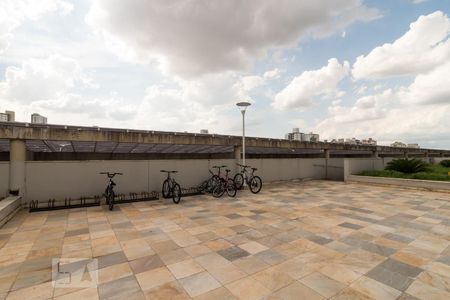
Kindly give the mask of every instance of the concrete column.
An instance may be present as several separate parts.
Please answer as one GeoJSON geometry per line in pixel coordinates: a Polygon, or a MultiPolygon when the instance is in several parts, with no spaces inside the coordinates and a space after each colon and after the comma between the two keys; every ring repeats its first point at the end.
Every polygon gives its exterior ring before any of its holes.
{"type": "Polygon", "coordinates": [[[378,150],[373,150],[372,153],[372,158],[379,158],[379,155],[378,150]]]}
{"type": "Polygon", "coordinates": [[[235,173],[239,170],[238,166],[236,164],[238,163],[242,163],[241,160],[242,146],[240,145],[235,145],[234,148],[233,158],[235,159],[235,166],[234,169],[235,173]]]}
{"type": "Polygon", "coordinates": [[[324,149],[325,165],[325,179],[328,179],[328,162],[330,158],[330,150],[328,149],[324,149]]]}
{"type": "Polygon", "coordinates": [[[24,194],[25,182],[25,171],[26,149],[25,140],[10,140],[10,154],[9,177],[9,188],[11,193],[17,193],[22,196],[24,194]]]}
{"type": "Polygon", "coordinates": [[[404,153],[404,158],[407,158],[405,159],[409,158],[408,152],[406,150],[404,153]]]}

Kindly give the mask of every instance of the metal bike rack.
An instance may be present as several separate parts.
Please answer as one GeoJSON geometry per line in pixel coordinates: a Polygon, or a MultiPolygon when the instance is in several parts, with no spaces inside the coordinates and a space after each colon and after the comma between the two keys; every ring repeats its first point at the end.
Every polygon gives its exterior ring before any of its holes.
{"type": "Polygon", "coordinates": [[[29,208],[29,212],[48,211],[74,208],[89,207],[96,206],[100,206],[100,196],[92,196],[90,197],[82,197],[78,199],[65,198],[65,201],[58,201],[54,198],[47,200],[49,201],[45,201],[31,200],[29,208]]]}
{"type": "Polygon", "coordinates": [[[139,194],[137,193],[129,193],[129,195],[121,194],[116,195],[116,197],[114,201],[114,204],[128,203],[136,202],[147,201],[159,200],[160,194],[159,192],[153,191],[149,193],[147,192],[143,192],[139,194]]]}
{"type": "Polygon", "coordinates": [[[203,192],[197,187],[191,187],[189,188],[183,188],[182,191],[182,197],[185,197],[199,195],[203,194],[203,192]]]}

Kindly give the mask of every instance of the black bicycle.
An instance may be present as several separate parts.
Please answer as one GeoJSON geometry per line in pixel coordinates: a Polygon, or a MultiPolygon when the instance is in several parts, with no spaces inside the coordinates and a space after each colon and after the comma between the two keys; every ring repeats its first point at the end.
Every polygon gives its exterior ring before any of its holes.
{"type": "Polygon", "coordinates": [[[262,186],[262,181],[260,177],[253,174],[257,170],[257,168],[253,168],[247,165],[246,165],[236,164],[241,167],[241,171],[234,176],[234,181],[236,189],[241,189],[245,180],[246,183],[249,187],[251,192],[256,194],[257,193],[261,190],[262,186]],[[251,168],[253,172],[249,173],[247,170],[247,168],[251,168]]]}
{"type": "Polygon", "coordinates": [[[176,173],[179,171],[172,171],[160,170],[160,172],[167,173],[167,178],[164,180],[162,188],[162,194],[164,198],[167,198],[172,197],[174,203],[177,204],[180,202],[181,198],[182,191],[180,186],[170,174],[172,173],[176,173]]]}
{"type": "Polygon", "coordinates": [[[114,207],[114,201],[115,197],[114,186],[116,186],[116,184],[112,179],[114,176],[119,175],[123,175],[123,173],[118,173],[102,172],[98,173],[101,174],[106,174],[108,178],[108,183],[104,193],[104,195],[106,199],[106,204],[109,205],[109,210],[111,210],[112,211],[114,207]]]}
{"type": "Polygon", "coordinates": [[[217,185],[216,185],[212,193],[213,196],[217,198],[220,197],[227,191],[228,196],[232,197],[236,197],[237,190],[233,179],[229,178],[229,177],[228,173],[232,170],[226,169],[226,173],[225,177],[220,177],[220,167],[218,175],[221,182],[217,185]]]}
{"type": "MultiPolygon", "coordinates": [[[[198,191],[201,192],[212,193],[215,187],[219,185],[221,182],[220,177],[216,174],[215,174],[210,170],[208,170],[211,175],[211,177],[203,182],[198,186],[198,191]]],[[[227,167],[225,166],[213,166],[213,168],[219,168],[219,172],[218,172],[220,175],[220,168],[227,167]]]]}

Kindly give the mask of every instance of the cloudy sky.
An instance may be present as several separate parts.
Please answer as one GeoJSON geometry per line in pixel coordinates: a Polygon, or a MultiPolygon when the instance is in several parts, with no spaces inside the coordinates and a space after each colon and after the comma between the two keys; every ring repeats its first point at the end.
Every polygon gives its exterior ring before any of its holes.
{"type": "Polygon", "coordinates": [[[15,110],[18,121],[29,121],[31,113],[36,112],[47,116],[50,123],[197,132],[201,129],[223,134],[241,134],[241,116],[234,103],[244,100],[253,102],[246,115],[248,135],[281,138],[295,126],[304,132],[318,132],[322,139],[346,137],[375,138],[383,145],[398,140],[433,148],[450,148],[450,0],[314,0],[126,0],[0,0],[0,110],[15,110]]]}

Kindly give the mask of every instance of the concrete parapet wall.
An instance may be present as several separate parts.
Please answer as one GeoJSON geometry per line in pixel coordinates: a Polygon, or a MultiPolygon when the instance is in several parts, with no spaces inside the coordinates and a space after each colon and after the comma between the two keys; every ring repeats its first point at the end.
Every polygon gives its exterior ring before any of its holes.
{"type": "MultiPolygon", "coordinates": [[[[208,169],[215,165],[226,165],[231,169],[233,177],[236,170],[236,160],[232,159],[210,160],[201,159],[197,160],[155,160],[133,161],[34,161],[26,162],[26,183],[25,202],[32,200],[46,201],[50,198],[63,199],[67,197],[76,198],[83,196],[102,195],[107,182],[106,176],[97,173],[104,171],[121,172],[125,175],[115,177],[114,180],[117,184],[116,191],[120,193],[160,191],[166,175],[160,172],[161,169],[172,170],[179,170],[175,177],[182,187],[191,187],[196,186],[209,177],[208,169]]],[[[257,168],[256,174],[260,176],[264,182],[302,178],[343,180],[343,164],[342,159],[328,159],[328,175],[325,168],[327,164],[325,159],[294,159],[248,159],[246,163],[257,168]]]]}
{"type": "Polygon", "coordinates": [[[0,201],[0,227],[8,221],[18,212],[21,207],[21,197],[19,196],[10,196],[0,201]]]}
{"type": "Polygon", "coordinates": [[[9,162],[0,162],[0,199],[7,196],[9,191],[9,162]]]}
{"type": "Polygon", "coordinates": [[[446,191],[450,192],[450,182],[441,181],[421,180],[414,179],[392,178],[378,177],[364,176],[350,175],[346,178],[348,182],[355,182],[376,184],[383,185],[392,185],[406,187],[415,188],[419,188],[433,190],[442,191],[446,191]]]}

